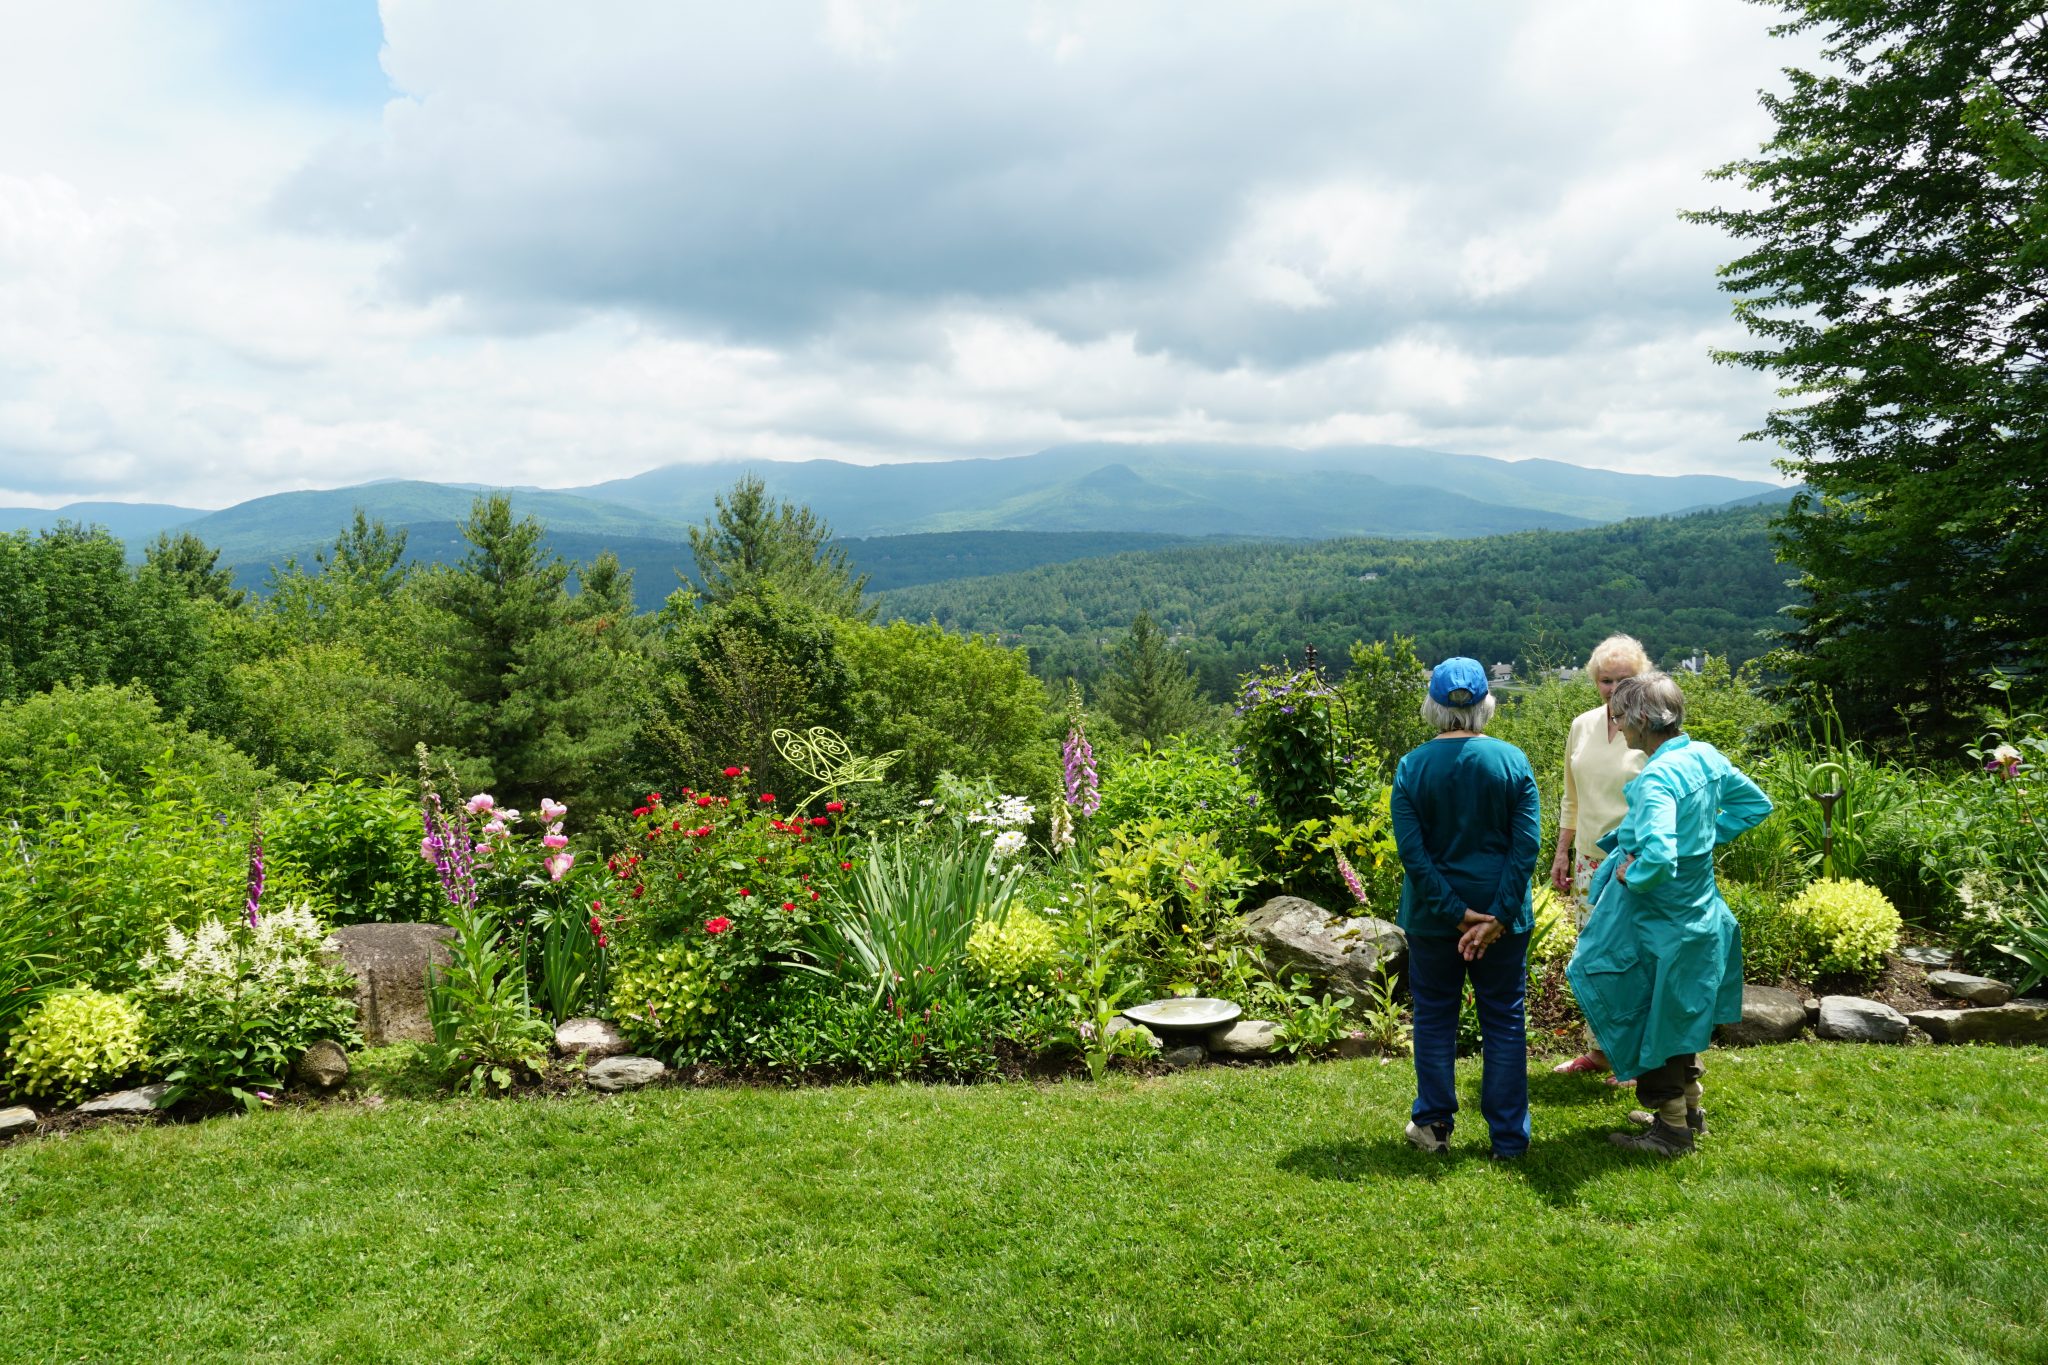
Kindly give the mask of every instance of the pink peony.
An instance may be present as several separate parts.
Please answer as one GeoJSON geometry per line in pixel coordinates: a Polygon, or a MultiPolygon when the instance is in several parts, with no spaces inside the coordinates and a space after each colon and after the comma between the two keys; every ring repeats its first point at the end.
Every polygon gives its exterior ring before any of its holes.
{"type": "Polygon", "coordinates": [[[542,798],[540,809],[543,820],[549,823],[559,822],[566,814],[568,807],[549,798],[542,798]]]}
{"type": "Polygon", "coordinates": [[[487,793],[479,793],[472,796],[466,803],[466,810],[472,814],[481,814],[492,810],[495,805],[494,797],[487,793]]]}
{"type": "Polygon", "coordinates": [[[574,864],[575,856],[572,852],[562,851],[544,859],[544,865],[552,881],[559,882],[574,864]]]}
{"type": "Polygon", "coordinates": [[[544,835],[541,841],[544,847],[553,850],[558,850],[566,847],[568,843],[566,836],[555,832],[551,832],[544,835]]]}

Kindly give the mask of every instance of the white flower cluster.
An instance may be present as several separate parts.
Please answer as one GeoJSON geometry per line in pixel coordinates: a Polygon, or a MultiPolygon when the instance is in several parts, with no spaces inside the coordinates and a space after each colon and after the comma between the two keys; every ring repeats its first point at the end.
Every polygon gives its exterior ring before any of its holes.
{"type": "Polygon", "coordinates": [[[1007,858],[1022,851],[1026,843],[1026,835],[1020,830],[1011,829],[1001,831],[995,835],[993,846],[994,855],[998,858],[1007,858]]]}
{"type": "Polygon", "coordinates": [[[239,986],[300,987],[320,979],[327,970],[318,953],[326,933],[309,907],[298,903],[263,916],[253,929],[242,920],[209,919],[189,936],[174,926],[167,931],[163,950],[146,952],[140,965],[152,975],[152,988],[164,994],[233,995],[239,986]]]}
{"type": "Polygon", "coordinates": [[[994,805],[986,809],[978,810],[967,815],[966,820],[970,823],[987,825],[995,829],[1018,829],[1029,825],[1035,813],[1034,808],[1023,796],[1008,795],[998,797],[994,805]]]}

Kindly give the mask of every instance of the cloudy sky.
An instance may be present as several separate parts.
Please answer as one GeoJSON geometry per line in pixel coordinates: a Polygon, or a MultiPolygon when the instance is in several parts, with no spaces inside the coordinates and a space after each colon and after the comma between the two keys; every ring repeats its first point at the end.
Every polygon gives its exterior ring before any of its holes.
{"type": "Polygon", "coordinates": [[[0,506],[108,499],[218,506],[268,492],[403,476],[559,487],[709,457],[887,460],[1018,454],[1076,439],[1379,442],[1651,472],[1771,476],[1769,448],[1737,441],[1772,401],[1766,380],[1711,364],[1709,350],[1739,340],[1713,276],[1732,244],[1675,216],[1737,193],[1702,176],[1769,134],[1756,94],[1811,51],[1765,32],[1777,12],[1735,0],[939,3],[863,0],[559,4],[559,0],[185,0],[11,6],[0,61],[0,506]]]}

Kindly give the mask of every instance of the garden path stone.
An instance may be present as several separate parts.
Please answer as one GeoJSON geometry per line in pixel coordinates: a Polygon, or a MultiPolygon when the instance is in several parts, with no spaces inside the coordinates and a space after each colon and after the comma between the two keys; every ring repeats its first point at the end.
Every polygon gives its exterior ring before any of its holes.
{"type": "Polygon", "coordinates": [[[1858,997],[1829,996],[1821,998],[1817,1031],[1820,1038],[1839,1041],[1882,1043],[1896,1043],[1903,1039],[1909,1024],[1907,1018],[1887,1005],[1858,997]]]}
{"type": "Polygon", "coordinates": [[[1239,1020],[1228,1026],[1213,1030],[1207,1037],[1207,1047],[1210,1052],[1221,1055],[1241,1057],[1261,1057],[1271,1055],[1280,1045],[1280,1026],[1277,1022],[1262,1020],[1239,1020]]]}
{"type": "Polygon", "coordinates": [[[1310,902],[1294,896],[1277,896],[1242,918],[1250,937],[1272,962],[1277,977],[1291,971],[1309,976],[1316,991],[1364,999],[1383,973],[1398,971],[1405,958],[1408,943],[1402,930],[1393,923],[1370,916],[1345,917],[1333,914],[1310,902]]]}
{"type": "Polygon", "coordinates": [[[606,1021],[588,1016],[565,1020],[555,1031],[554,1044],[558,1053],[567,1056],[580,1055],[589,1063],[626,1053],[627,1044],[616,1028],[606,1021]]]}
{"type": "Polygon", "coordinates": [[[1947,968],[1953,958],[1949,950],[1923,945],[1911,945],[1899,949],[1900,956],[1907,961],[1923,967],[1934,968],[1947,968]]]}
{"type": "Polygon", "coordinates": [[[662,1078],[668,1068],[658,1059],[638,1056],[617,1056],[601,1060],[590,1067],[585,1074],[586,1084],[592,1089],[607,1092],[616,1092],[644,1087],[662,1078]]]}
{"type": "Polygon", "coordinates": [[[1200,1066],[1206,1063],[1207,1055],[1204,1049],[1197,1045],[1189,1044],[1165,1050],[1160,1056],[1160,1060],[1170,1067],[1185,1068],[1200,1066]]]}
{"type": "Polygon", "coordinates": [[[161,1099],[169,1090],[169,1085],[160,1083],[102,1095],[80,1105],[76,1112],[81,1116],[150,1116],[158,1113],[161,1099]]]}
{"type": "Polygon", "coordinates": [[[345,1053],[339,1044],[331,1040],[323,1039],[312,1044],[296,1065],[295,1071],[298,1079],[309,1087],[323,1092],[334,1090],[344,1082],[350,1073],[350,1066],[345,1053]]]}
{"type": "Polygon", "coordinates": [[[451,960],[448,942],[456,931],[443,925],[370,923],[342,927],[329,936],[326,943],[356,979],[355,1002],[365,1045],[376,1046],[400,1042],[433,1042],[433,1034],[426,1007],[425,974],[428,965],[447,966],[451,960]]]}
{"type": "Polygon", "coordinates": [[[1951,971],[1932,971],[1927,976],[1929,987],[1939,994],[1985,1006],[2001,1006],[2012,1000],[2013,990],[2008,984],[1992,979],[1951,971]]]}
{"type": "Polygon", "coordinates": [[[1809,1021],[1805,1001],[1797,993],[1773,987],[1744,985],[1741,1021],[1721,1024],[1716,1031],[1717,1042],[1728,1045],[1752,1045],[1788,1042],[1797,1038],[1809,1021]]]}
{"type": "Polygon", "coordinates": [[[25,1105],[0,1109],[0,1139],[8,1138],[24,1132],[33,1130],[38,1122],[37,1116],[33,1110],[25,1105]]]}
{"type": "Polygon", "coordinates": [[[1987,1008],[1920,1011],[1910,1016],[1911,1021],[1941,1043],[1989,1043],[2011,1045],[2048,1043],[2048,1001],[2024,1000],[1987,1008]]]}

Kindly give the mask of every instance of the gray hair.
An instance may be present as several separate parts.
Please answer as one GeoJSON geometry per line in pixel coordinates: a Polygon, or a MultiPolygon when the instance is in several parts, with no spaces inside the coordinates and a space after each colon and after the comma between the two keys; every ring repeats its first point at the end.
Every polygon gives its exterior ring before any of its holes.
{"type": "Polygon", "coordinates": [[[1491,691],[1466,707],[1448,706],[1437,702],[1425,693],[1421,703],[1421,714],[1425,721],[1439,732],[1462,729],[1482,734],[1494,715],[1497,703],[1491,691]]]}
{"type": "Polygon", "coordinates": [[[1610,703],[1610,711],[1622,725],[1656,735],[1675,735],[1683,726],[1686,703],[1684,694],[1667,673],[1653,671],[1624,679],[1615,686],[1610,703]]]}

